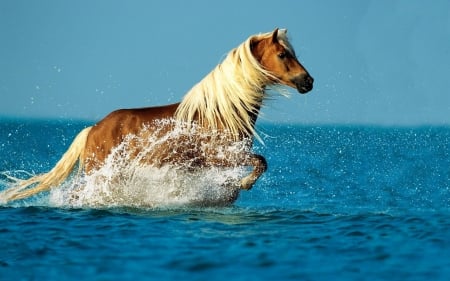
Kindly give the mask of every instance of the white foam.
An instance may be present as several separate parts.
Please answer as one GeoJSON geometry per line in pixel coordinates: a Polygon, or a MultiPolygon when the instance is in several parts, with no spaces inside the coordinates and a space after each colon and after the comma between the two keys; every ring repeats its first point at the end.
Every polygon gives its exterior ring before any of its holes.
{"type": "Polygon", "coordinates": [[[112,207],[162,207],[195,206],[218,206],[231,204],[237,197],[240,191],[236,183],[241,179],[242,169],[237,168],[229,169],[208,168],[194,172],[167,166],[162,168],[146,167],[136,167],[133,174],[123,174],[119,177],[108,177],[109,171],[104,175],[104,169],[91,175],[77,178],[67,182],[60,187],[52,189],[50,193],[49,201],[52,206],[63,207],[91,207],[95,208],[112,207]]]}

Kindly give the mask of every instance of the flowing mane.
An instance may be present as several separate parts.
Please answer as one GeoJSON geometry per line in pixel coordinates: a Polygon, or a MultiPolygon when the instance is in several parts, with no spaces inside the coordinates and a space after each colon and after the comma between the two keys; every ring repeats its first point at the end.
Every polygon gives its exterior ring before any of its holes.
{"type": "MultiPolygon", "coordinates": [[[[224,60],[204,78],[189,91],[184,98],[178,108],[175,114],[175,119],[181,121],[189,123],[197,119],[201,126],[213,131],[221,128],[226,130],[237,139],[240,134],[246,136],[256,135],[254,127],[254,118],[251,116],[258,114],[260,107],[265,96],[265,87],[277,80],[271,73],[263,68],[255,58],[251,49],[251,45],[254,40],[260,40],[272,37],[272,32],[252,36],[236,48],[230,51],[224,60]]],[[[289,51],[294,53],[287,39],[285,30],[278,32],[278,39],[289,51]]]]}

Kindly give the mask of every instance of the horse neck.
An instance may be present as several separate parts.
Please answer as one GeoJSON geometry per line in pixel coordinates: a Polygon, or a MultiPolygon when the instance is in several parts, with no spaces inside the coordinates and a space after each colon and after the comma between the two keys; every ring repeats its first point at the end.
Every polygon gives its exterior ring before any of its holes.
{"type": "MultiPolygon", "coordinates": [[[[255,110],[254,112],[250,111],[247,111],[249,117],[250,117],[253,128],[255,128],[255,124],[256,124],[261,107],[262,103],[262,98],[261,101],[258,103],[254,105],[255,110]]],[[[262,95],[265,95],[263,92],[262,95]]]]}

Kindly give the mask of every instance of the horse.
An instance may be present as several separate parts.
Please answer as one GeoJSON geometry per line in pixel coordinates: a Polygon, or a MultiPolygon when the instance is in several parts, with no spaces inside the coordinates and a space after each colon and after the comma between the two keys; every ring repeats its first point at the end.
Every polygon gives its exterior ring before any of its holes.
{"type": "Polygon", "coordinates": [[[228,53],[223,61],[190,90],[179,103],[164,106],[116,110],[94,125],[84,129],[79,133],[63,156],[49,172],[37,175],[25,180],[14,178],[14,185],[0,193],[0,201],[5,202],[22,199],[58,186],[67,179],[76,167],[87,175],[103,166],[109,154],[126,139],[130,140],[130,136],[138,136],[141,141],[133,140],[125,147],[135,157],[152,142],[159,141],[152,151],[146,151],[140,160],[143,164],[158,167],[166,165],[180,165],[188,163],[187,167],[192,169],[206,167],[235,167],[248,166],[253,168],[249,174],[242,178],[238,184],[238,189],[249,190],[267,169],[267,162],[263,156],[251,152],[254,137],[259,138],[255,128],[255,124],[268,88],[273,86],[282,85],[296,89],[302,94],[312,91],[314,79],[299,61],[287,36],[287,30],[275,28],[275,31],[253,35],[228,53]],[[226,149],[238,142],[245,142],[246,149],[238,153],[233,153],[226,149]],[[184,132],[174,137],[165,137],[178,128],[182,123],[184,132]]]}

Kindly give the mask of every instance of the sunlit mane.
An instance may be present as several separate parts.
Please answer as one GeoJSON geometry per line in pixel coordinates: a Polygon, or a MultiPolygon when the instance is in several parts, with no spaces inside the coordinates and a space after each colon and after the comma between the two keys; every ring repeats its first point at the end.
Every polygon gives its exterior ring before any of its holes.
{"type": "MultiPolygon", "coordinates": [[[[251,114],[257,114],[265,96],[265,87],[277,80],[269,72],[262,68],[251,52],[251,44],[252,40],[258,40],[268,38],[272,36],[272,32],[250,37],[239,46],[231,51],[222,62],[201,81],[192,88],[187,94],[179,106],[175,115],[177,120],[188,122],[198,120],[199,124],[213,130],[218,129],[223,129],[227,130],[237,139],[240,134],[247,136],[256,135],[251,114]]],[[[288,41],[284,30],[278,31],[278,38],[283,45],[292,52],[294,52],[288,41]]]]}

